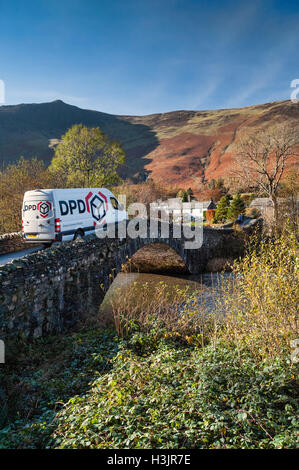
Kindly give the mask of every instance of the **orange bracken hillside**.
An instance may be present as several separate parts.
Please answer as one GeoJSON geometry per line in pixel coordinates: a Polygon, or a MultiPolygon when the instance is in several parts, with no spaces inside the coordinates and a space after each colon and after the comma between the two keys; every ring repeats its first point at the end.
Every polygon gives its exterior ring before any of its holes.
{"type": "Polygon", "coordinates": [[[150,173],[152,178],[161,180],[184,187],[192,186],[194,182],[200,179],[207,181],[221,177],[226,179],[233,174],[234,164],[233,156],[236,149],[236,144],[241,136],[256,132],[262,128],[274,125],[278,122],[289,120],[298,126],[298,142],[299,140],[299,106],[289,101],[285,101],[234,109],[196,112],[184,111],[175,112],[139,118],[129,118],[130,122],[148,124],[159,140],[159,145],[145,156],[146,160],[151,160],[144,166],[150,173]]]}
{"type": "Polygon", "coordinates": [[[264,127],[288,120],[299,126],[299,104],[294,104],[290,101],[275,102],[242,108],[205,111],[179,111],[143,116],[117,116],[90,110],[84,110],[60,101],[55,101],[50,103],[36,104],[27,104],[0,107],[0,159],[6,163],[18,159],[22,154],[26,157],[36,156],[49,162],[53,154],[53,145],[69,127],[76,123],[82,123],[88,126],[98,126],[105,132],[122,143],[127,155],[126,165],[121,169],[121,176],[141,180],[148,174],[156,180],[186,188],[200,182],[220,177],[227,178],[233,173],[233,155],[236,150],[236,144],[240,136],[255,132],[264,127]]]}

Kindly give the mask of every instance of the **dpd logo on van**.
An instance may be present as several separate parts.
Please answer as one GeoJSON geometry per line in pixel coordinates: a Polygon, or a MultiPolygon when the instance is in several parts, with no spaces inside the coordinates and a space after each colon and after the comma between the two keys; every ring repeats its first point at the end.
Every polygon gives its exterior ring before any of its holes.
{"type": "Polygon", "coordinates": [[[98,222],[99,221],[106,215],[106,211],[108,210],[108,205],[107,198],[104,194],[99,191],[97,194],[93,195],[94,194],[90,191],[86,197],[85,196],[86,207],[87,211],[91,213],[92,217],[98,222]]]}
{"type": "Polygon", "coordinates": [[[50,211],[52,207],[51,203],[48,201],[40,201],[37,205],[37,210],[39,210],[40,216],[44,218],[48,217],[50,211]]]}

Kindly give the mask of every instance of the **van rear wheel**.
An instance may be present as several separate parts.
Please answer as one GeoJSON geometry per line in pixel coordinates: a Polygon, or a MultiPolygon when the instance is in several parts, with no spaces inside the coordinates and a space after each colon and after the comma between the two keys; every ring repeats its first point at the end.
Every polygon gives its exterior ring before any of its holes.
{"type": "Polygon", "coordinates": [[[83,240],[84,238],[84,231],[81,229],[80,229],[76,231],[74,235],[74,239],[73,240],[79,239],[83,240]]]}

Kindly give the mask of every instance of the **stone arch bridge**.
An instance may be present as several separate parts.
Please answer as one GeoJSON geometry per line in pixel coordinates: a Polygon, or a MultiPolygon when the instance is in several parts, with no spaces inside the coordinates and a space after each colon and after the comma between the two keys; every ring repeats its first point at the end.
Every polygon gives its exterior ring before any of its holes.
{"type": "Polygon", "coordinates": [[[94,234],[89,236],[84,240],[77,240],[49,248],[41,252],[31,254],[0,267],[0,339],[12,335],[20,335],[25,338],[36,337],[59,333],[71,327],[81,318],[94,312],[98,307],[115,276],[130,257],[142,247],[155,242],[166,243],[180,255],[190,273],[204,272],[208,260],[214,257],[239,256],[243,248],[243,237],[232,229],[216,229],[204,227],[202,247],[197,249],[186,249],[186,241],[185,237],[173,238],[173,224],[169,224],[169,237],[163,239],[160,229],[158,237],[153,238],[149,235],[145,238],[101,239],[94,234]]]}

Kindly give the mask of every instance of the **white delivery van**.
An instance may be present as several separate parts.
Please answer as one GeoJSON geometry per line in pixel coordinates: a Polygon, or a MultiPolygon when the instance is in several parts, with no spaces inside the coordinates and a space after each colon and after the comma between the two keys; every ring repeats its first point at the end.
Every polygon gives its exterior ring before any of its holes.
{"type": "Polygon", "coordinates": [[[25,192],[24,196],[22,212],[22,227],[23,237],[25,242],[36,243],[50,245],[54,242],[61,241],[69,241],[86,235],[98,230],[106,230],[107,224],[119,222],[128,218],[127,212],[112,193],[112,192],[104,188],[73,188],[71,189],[39,189],[25,192]]]}

